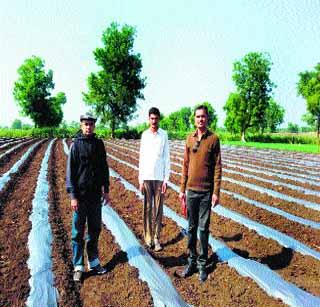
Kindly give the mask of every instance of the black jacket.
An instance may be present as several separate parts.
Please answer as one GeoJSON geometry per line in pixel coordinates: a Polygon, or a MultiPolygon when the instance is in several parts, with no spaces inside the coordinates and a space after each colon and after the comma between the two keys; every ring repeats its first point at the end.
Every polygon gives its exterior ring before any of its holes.
{"type": "Polygon", "coordinates": [[[101,196],[101,187],[104,186],[105,192],[109,192],[109,170],[106,158],[106,153],[103,141],[100,139],[96,138],[95,134],[88,136],[83,135],[81,131],[75,136],[75,140],[71,146],[67,164],[66,186],[67,190],[71,197],[76,199],[92,195],[101,196]]]}

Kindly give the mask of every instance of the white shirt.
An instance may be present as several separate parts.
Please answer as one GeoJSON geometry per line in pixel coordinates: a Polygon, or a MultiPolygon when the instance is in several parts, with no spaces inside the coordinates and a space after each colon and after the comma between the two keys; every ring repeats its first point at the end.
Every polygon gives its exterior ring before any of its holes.
{"type": "Polygon", "coordinates": [[[170,162],[169,145],[167,133],[162,128],[158,128],[157,132],[153,133],[150,129],[145,130],[142,135],[140,145],[139,168],[139,183],[142,184],[144,180],[158,180],[168,182],[170,173],[170,162]]]}

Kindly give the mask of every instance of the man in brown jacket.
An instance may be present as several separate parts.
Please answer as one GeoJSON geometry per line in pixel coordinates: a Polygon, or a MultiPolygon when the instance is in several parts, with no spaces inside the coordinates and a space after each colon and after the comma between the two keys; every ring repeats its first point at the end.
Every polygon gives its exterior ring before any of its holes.
{"type": "Polygon", "coordinates": [[[208,123],[208,111],[207,106],[201,105],[195,109],[195,123],[197,130],[187,137],[185,146],[181,185],[179,197],[181,200],[186,198],[188,223],[188,247],[189,251],[188,264],[182,273],[182,277],[188,277],[199,270],[199,281],[204,282],[207,278],[206,266],[208,255],[208,242],[210,218],[211,207],[215,207],[219,203],[219,199],[221,176],[221,159],[219,138],[213,133],[207,129],[208,123]],[[196,246],[198,229],[199,229],[200,247],[200,252],[198,257],[196,246]]]}

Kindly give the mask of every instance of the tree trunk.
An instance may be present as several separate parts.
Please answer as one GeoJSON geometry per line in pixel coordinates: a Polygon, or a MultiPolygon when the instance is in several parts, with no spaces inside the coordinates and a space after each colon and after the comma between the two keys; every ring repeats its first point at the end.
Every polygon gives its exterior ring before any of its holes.
{"type": "Polygon", "coordinates": [[[245,131],[244,129],[241,133],[241,140],[242,142],[246,142],[245,137],[245,131]]]}
{"type": "Polygon", "coordinates": [[[111,120],[111,136],[113,140],[115,137],[115,121],[113,120],[111,120]]]}

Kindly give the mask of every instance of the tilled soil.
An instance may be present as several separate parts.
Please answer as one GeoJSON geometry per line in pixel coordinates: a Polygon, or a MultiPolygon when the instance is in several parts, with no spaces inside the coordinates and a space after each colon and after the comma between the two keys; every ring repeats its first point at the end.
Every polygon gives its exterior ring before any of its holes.
{"type": "MultiPolygon", "coordinates": [[[[272,269],[277,271],[284,278],[302,288],[316,295],[320,295],[320,288],[318,282],[320,275],[320,264],[313,258],[308,256],[304,256],[289,249],[284,248],[274,241],[262,237],[255,232],[237,223],[213,213],[211,219],[210,232],[224,241],[235,252],[243,257],[252,259],[268,265],[272,269]],[[305,269],[305,278],[301,278],[301,268],[305,269]]],[[[137,186],[137,171],[134,170],[109,158],[109,164],[117,170],[120,168],[119,173],[132,183],[137,186]]],[[[179,213],[180,210],[177,193],[169,189],[166,202],[179,213]]],[[[128,157],[123,157],[109,148],[112,154],[128,162],[137,166],[136,160],[128,157]]]]}
{"type": "MultiPolygon", "coordinates": [[[[138,271],[129,265],[126,253],[122,252],[109,231],[104,228],[101,233],[99,241],[100,262],[107,268],[107,273],[102,276],[95,276],[85,272],[83,283],[76,285],[72,280],[72,273],[71,230],[71,224],[72,214],[69,197],[65,191],[65,179],[66,157],[63,151],[62,143],[60,141],[53,150],[54,155],[51,159],[51,166],[50,170],[54,179],[52,183],[51,200],[53,206],[50,216],[52,228],[54,229],[53,258],[54,265],[53,269],[56,283],[61,299],[58,306],[152,306],[153,304],[149,289],[146,283],[141,281],[138,276],[138,271]]],[[[114,199],[118,197],[117,192],[111,185],[110,196],[114,199]]]]}
{"type": "Polygon", "coordinates": [[[40,146],[32,158],[25,172],[19,177],[14,185],[14,189],[8,192],[5,202],[1,203],[0,230],[0,306],[24,306],[27,299],[30,288],[28,282],[30,275],[26,262],[29,256],[27,245],[31,224],[28,218],[32,210],[32,202],[37,182],[37,179],[44,154],[47,147],[47,143],[40,146]]]}
{"type": "MultiPolygon", "coordinates": [[[[1,176],[9,170],[23,155],[27,150],[31,143],[27,143],[29,144],[24,145],[5,156],[0,159],[0,176],[1,176]]],[[[9,148],[4,151],[6,151],[11,148],[9,148]]],[[[16,145],[18,144],[14,144],[14,146],[16,145]]]]}
{"type": "MultiPolygon", "coordinates": [[[[215,255],[210,252],[210,256],[208,269],[210,273],[209,278],[204,284],[200,284],[197,274],[185,279],[177,277],[187,263],[186,244],[186,239],[177,225],[170,219],[164,217],[161,235],[161,239],[164,249],[160,252],[155,252],[149,249],[149,252],[162,267],[170,277],[174,285],[187,303],[197,306],[285,306],[281,302],[270,297],[263,292],[253,281],[248,278],[241,277],[235,270],[222,263],[218,263],[215,255]]],[[[112,206],[129,226],[140,240],[143,245],[142,201],[138,199],[134,193],[125,189],[123,185],[117,180],[112,179],[111,183],[117,197],[112,200],[112,206]]],[[[128,171],[125,169],[121,170],[121,166],[116,169],[122,173],[128,171]]]]}

